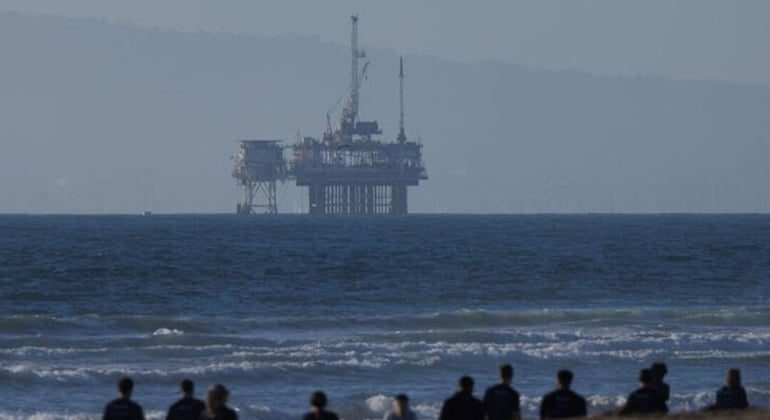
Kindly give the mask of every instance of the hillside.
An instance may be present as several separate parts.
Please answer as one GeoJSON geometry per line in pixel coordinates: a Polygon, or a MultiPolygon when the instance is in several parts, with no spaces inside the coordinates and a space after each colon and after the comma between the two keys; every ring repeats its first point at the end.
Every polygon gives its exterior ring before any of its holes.
{"type": "MultiPolygon", "coordinates": [[[[232,212],[239,195],[229,172],[237,138],[280,138],[291,141],[297,133],[318,136],[323,131],[325,114],[346,91],[348,65],[347,46],[325,44],[314,38],[291,36],[272,38],[211,33],[185,33],[91,20],[13,14],[0,15],[0,212],[139,212],[147,208],[157,212],[232,212]]],[[[770,164],[770,88],[714,82],[669,80],[656,77],[597,76],[573,70],[549,71],[500,62],[460,63],[427,56],[405,56],[407,135],[423,142],[430,181],[410,192],[410,208],[416,212],[667,212],[671,211],[740,212],[770,211],[770,164]]],[[[397,119],[397,51],[369,49],[370,73],[362,94],[362,117],[378,119],[388,135],[395,136],[397,119]]],[[[302,205],[302,195],[295,187],[285,186],[281,201],[282,211],[293,211],[302,205]]],[[[366,46],[366,25],[361,26],[361,40],[366,46]]]]}

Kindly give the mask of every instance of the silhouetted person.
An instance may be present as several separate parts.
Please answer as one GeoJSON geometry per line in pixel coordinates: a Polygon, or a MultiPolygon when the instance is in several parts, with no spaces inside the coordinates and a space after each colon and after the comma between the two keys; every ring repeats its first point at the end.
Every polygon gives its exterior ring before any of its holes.
{"type": "Polygon", "coordinates": [[[663,402],[665,404],[670,400],[670,386],[663,380],[668,372],[667,365],[662,362],[657,362],[652,364],[650,369],[653,376],[651,387],[657,392],[659,397],[663,402]]]}
{"type": "Polygon", "coordinates": [[[473,396],[474,380],[468,376],[463,376],[459,382],[459,390],[450,398],[445,401],[442,408],[439,420],[483,420],[484,414],[484,407],[482,402],[473,396]]]}
{"type": "Polygon", "coordinates": [[[225,386],[221,384],[214,384],[208,391],[206,401],[206,407],[200,416],[200,420],[238,420],[238,415],[234,410],[226,405],[229,397],[229,392],[225,386]]]}
{"type": "Polygon", "coordinates": [[[326,395],[321,391],[315,391],[310,397],[311,412],[307,413],[303,418],[305,420],[339,420],[339,417],[335,413],[325,410],[328,402],[326,395]]]}
{"type": "Polygon", "coordinates": [[[141,406],[131,400],[134,384],[132,380],[127,377],[123,377],[118,382],[119,397],[108,404],[105,408],[103,416],[103,420],[144,420],[144,415],[141,406]]]}
{"type": "Polygon", "coordinates": [[[571,390],[571,384],[574,376],[572,372],[568,370],[560,370],[557,374],[557,389],[545,395],[541,403],[540,410],[540,419],[560,419],[578,417],[585,417],[587,414],[587,406],[585,398],[571,390]]]}
{"type": "Polygon", "coordinates": [[[521,418],[520,413],[520,397],[517,391],[511,385],[514,373],[513,367],[509,364],[505,364],[500,367],[500,383],[487,389],[485,393],[483,402],[485,414],[485,418],[489,420],[517,420],[521,418]]]}
{"type": "Polygon", "coordinates": [[[667,408],[664,402],[656,391],[651,386],[653,378],[653,372],[649,369],[643,369],[640,374],[639,380],[640,384],[638,389],[631,393],[625,405],[620,412],[622,414],[662,414],[667,413],[667,408]]]}
{"type": "Polygon", "coordinates": [[[194,389],[194,383],[189,379],[185,379],[181,381],[180,386],[182,397],[169,408],[166,420],[198,420],[206,407],[204,402],[193,397],[194,389]]]}
{"type": "Polygon", "coordinates": [[[393,410],[385,415],[384,420],[416,420],[416,416],[411,410],[409,406],[409,401],[408,397],[404,394],[399,394],[394,398],[393,405],[393,410]]]}
{"type": "Polygon", "coordinates": [[[741,374],[739,369],[730,369],[727,374],[726,379],[726,385],[717,391],[715,409],[743,409],[748,408],[749,404],[748,403],[746,392],[741,383],[741,374]]]}

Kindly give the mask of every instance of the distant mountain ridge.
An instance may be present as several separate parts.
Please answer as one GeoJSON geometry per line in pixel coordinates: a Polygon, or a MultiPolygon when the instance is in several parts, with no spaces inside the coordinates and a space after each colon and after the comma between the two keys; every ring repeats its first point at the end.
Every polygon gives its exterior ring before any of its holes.
{"type": "MultiPolygon", "coordinates": [[[[91,20],[0,13],[0,207],[0,212],[232,212],[239,195],[229,172],[237,138],[281,138],[291,142],[296,134],[321,136],[326,112],[347,92],[348,48],[297,35],[275,38],[205,33],[185,33],[91,20]]],[[[422,140],[430,181],[409,191],[412,212],[770,212],[770,164],[770,88],[715,82],[669,80],[656,77],[620,77],[596,76],[572,70],[550,71],[491,61],[469,64],[422,56],[405,56],[407,136],[422,140]]],[[[362,92],[362,116],[379,120],[388,137],[397,133],[397,51],[377,49],[367,51],[371,67],[362,92]]],[[[281,210],[290,212],[303,207],[303,193],[288,185],[282,193],[281,210]]],[[[361,25],[361,42],[366,47],[366,24],[361,25]]]]}

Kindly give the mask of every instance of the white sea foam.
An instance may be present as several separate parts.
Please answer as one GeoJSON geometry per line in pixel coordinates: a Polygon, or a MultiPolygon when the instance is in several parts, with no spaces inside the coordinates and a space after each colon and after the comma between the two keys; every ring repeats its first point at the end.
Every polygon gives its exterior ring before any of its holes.
{"type": "Polygon", "coordinates": [[[0,354],[12,356],[32,357],[45,356],[43,357],[57,356],[95,354],[111,352],[111,349],[107,348],[93,348],[71,347],[62,348],[56,347],[27,346],[26,346],[12,348],[0,349],[0,354]]]}
{"type": "Polygon", "coordinates": [[[536,396],[520,395],[520,402],[521,408],[523,412],[538,412],[540,404],[542,397],[540,396],[536,396]]]}
{"type": "Polygon", "coordinates": [[[9,360],[0,370],[11,374],[30,375],[42,378],[85,378],[112,374],[118,371],[143,375],[160,375],[249,372],[274,369],[309,370],[318,368],[361,369],[383,369],[395,367],[407,369],[460,363],[480,363],[484,360],[515,359],[527,358],[539,360],[562,359],[591,359],[605,363],[609,360],[640,362],[654,358],[665,358],[669,360],[714,360],[746,361],[770,359],[770,351],[765,350],[765,332],[722,332],[712,333],[700,332],[654,333],[625,328],[617,331],[583,329],[577,330],[560,330],[542,334],[530,331],[512,333],[509,342],[405,341],[392,341],[393,336],[370,336],[371,341],[348,339],[262,346],[221,344],[201,345],[193,341],[186,345],[179,344],[124,347],[116,341],[116,348],[104,347],[93,348],[24,346],[0,350],[9,360]],[[135,355],[131,364],[121,367],[114,363],[116,352],[135,355]],[[174,363],[165,362],[165,357],[173,357],[174,363]],[[57,364],[50,364],[55,357],[57,364]]]}
{"type": "Polygon", "coordinates": [[[27,364],[18,364],[14,365],[10,365],[1,369],[16,375],[31,375],[39,378],[46,379],[66,380],[67,379],[84,379],[88,377],[88,368],[48,368],[27,364]]]}
{"type": "Polygon", "coordinates": [[[157,328],[152,334],[152,336],[178,336],[184,334],[183,330],[164,328],[157,328]]]}
{"type": "Polygon", "coordinates": [[[382,414],[389,410],[391,406],[392,400],[391,398],[381,394],[377,394],[366,399],[366,407],[373,412],[382,414]]]}
{"type": "MultiPolygon", "coordinates": [[[[687,393],[680,393],[672,394],[668,405],[671,412],[692,411],[698,411],[715,402],[715,392],[707,391],[687,393]]],[[[624,406],[627,400],[626,395],[592,395],[586,398],[589,404],[589,411],[598,413],[616,409],[624,406]]]]}
{"type": "Polygon", "coordinates": [[[688,411],[699,410],[715,402],[715,392],[695,392],[697,393],[679,394],[675,394],[671,396],[670,409],[673,411],[688,411]]]}
{"type": "MultiPolygon", "coordinates": [[[[422,386],[424,379],[459,374],[459,369],[492,369],[501,361],[512,361],[525,380],[520,386],[524,411],[530,415],[537,412],[541,397],[534,390],[547,390],[553,380],[534,377],[530,372],[572,367],[580,379],[597,385],[580,388],[596,394],[589,397],[591,413],[618,408],[626,398],[613,392],[630,390],[636,370],[658,359],[667,361],[677,379],[692,381],[692,372],[702,372],[705,366],[737,365],[747,372],[769,360],[770,328],[764,326],[740,327],[713,327],[656,323],[608,325],[603,321],[593,326],[590,321],[550,321],[530,325],[520,320],[514,325],[496,321],[438,325],[432,319],[423,326],[404,328],[396,333],[366,326],[364,331],[347,331],[344,324],[335,326],[340,334],[327,333],[289,340],[273,340],[266,338],[258,331],[232,329],[226,334],[188,333],[173,322],[126,335],[68,337],[46,336],[34,340],[0,337],[0,355],[5,361],[0,368],[0,379],[42,385],[53,382],[66,382],[74,387],[114,386],[115,378],[126,373],[145,385],[171,388],[180,377],[205,378],[205,385],[219,380],[233,387],[235,400],[242,404],[244,392],[252,405],[242,406],[243,418],[280,419],[294,417],[304,408],[304,396],[301,407],[272,402],[258,400],[266,389],[287,384],[287,392],[294,393],[300,383],[315,386],[311,381],[318,378],[334,380],[363,374],[372,381],[372,388],[356,389],[355,397],[343,393],[330,394],[336,406],[351,419],[380,419],[389,406],[391,398],[379,393],[388,390],[386,378],[396,377],[405,379],[404,391],[411,392],[422,386]],[[629,376],[620,378],[612,373],[620,365],[629,376]]],[[[699,409],[713,401],[713,392],[699,391],[692,394],[673,395],[670,406],[673,411],[699,409]]],[[[448,386],[445,391],[414,402],[413,407],[423,419],[436,418],[443,398],[452,391],[448,386]]],[[[483,318],[491,315],[483,311],[467,311],[453,316],[483,318]]],[[[751,401],[768,402],[770,397],[750,390],[751,401]]],[[[490,379],[473,373],[480,385],[490,383],[490,379]]],[[[544,310],[544,316],[556,316],[544,310]]]]}
{"type": "Polygon", "coordinates": [[[261,420],[284,420],[290,418],[297,418],[298,416],[277,410],[265,405],[256,405],[252,404],[247,406],[238,413],[240,418],[247,419],[255,418],[261,420]]]}
{"type": "Polygon", "coordinates": [[[737,350],[733,351],[729,351],[717,349],[713,349],[711,350],[703,350],[681,351],[675,352],[675,358],[682,360],[694,360],[723,359],[735,359],[739,360],[744,359],[766,359],[770,360],[770,351],[741,351],[737,350]]]}
{"type": "Polygon", "coordinates": [[[96,413],[81,413],[67,414],[57,413],[37,412],[33,413],[9,412],[0,412],[0,420],[91,420],[99,417],[100,415],[96,413]]]}
{"type": "Polygon", "coordinates": [[[625,405],[626,401],[626,397],[622,395],[591,395],[586,398],[589,406],[591,410],[597,412],[601,412],[617,408],[625,405]]]}

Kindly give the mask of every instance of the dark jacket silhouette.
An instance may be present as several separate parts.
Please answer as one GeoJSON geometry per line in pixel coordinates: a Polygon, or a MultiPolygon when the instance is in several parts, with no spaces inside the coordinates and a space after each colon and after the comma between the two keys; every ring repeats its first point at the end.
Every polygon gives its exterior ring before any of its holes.
{"type": "Polygon", "coordinates": [[[442,420],[483,420],[484,414],[484,407],[481,401],[474,397],[471,393],[460,391],[444,402],[439,419],[442,420]]]}
{"type": "Polygon", "coordinates": [[[743,409],[748,407],[748,402],[746,392],[742,386],[738,385],[739,386],[724,386],[718,390],[716,398],[716,404],[713,408],[720,409],[743,409]]]}
{"type": "Polygon", "coordinates": [[[541,403],[540,414],[540,419],[559,419],[577,417],[585,417],[587,414],[587,406],[585,398],[569,389],[557,389],[545,395],[541,403]]]}
{"type": "Polygon", "coordinates": [[[227,406],[223,406],[216,410],[213,416],[210,415],[206,409],[201,414],[199,420],[238,420],[238,415],[234,410],[227,406]]]}
{"type": "Polygon", "coordinates": [[[491,387],[486,390],[483,402],[484,410],[488,420],[508,420],[512,419],[513,415],[520,413],[520,397],[517,391],[510,386],[502,383],[491,387]]]}
{"type": "Polygon", "coordinates": [[[313,412],[306,414],[303,418],[303,420],[339,420],[339,417],[335,413],[328,411],[322,410],[318,416],[313,412]]]}
{"type": "Polygon", "coordinates": [[[127,398],[119,398],[110,402],[105,408],[103,416],[103,420],[143,420],[145,419],[142,408],[136,403],[127,398]]]}
{"type": "Polygon", "coordinates": [[[660,398],[660,394],[656,390],[649,386],[645,386],[638,389],[629,395],[626,405],[621,410],[621,414],[663,414],[668,412],[665,402],[660,398]]]}
{"type": "Polygon", "coordinates": [[[192,397],[184,397],[177,401],[170,407],[165,420],[198,420],[203,412],[205,411],[205,403],[202,401],[192,397]]]}

